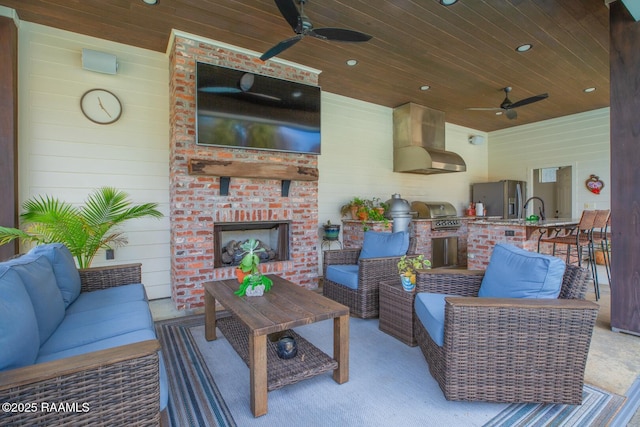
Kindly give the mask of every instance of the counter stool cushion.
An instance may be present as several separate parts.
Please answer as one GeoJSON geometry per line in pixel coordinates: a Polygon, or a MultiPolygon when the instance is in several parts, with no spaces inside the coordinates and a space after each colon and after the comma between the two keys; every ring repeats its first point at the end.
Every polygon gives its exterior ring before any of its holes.
{"type": "Polygon", "coordinates": [[[559,258],[525,250],[512,245],[504,244],[497,244],[493,251],[478,293],[478,297],[507,298],[558,298],[561,288],[566,264],[559,258]]]}
{"type": "Polygon", "coordinates": [[[409,233],[404,231],[393,233],[368,231],[364,233],[363,246],[358,259],[388,257],[401,256],[406,254],[409,248],[409,233]]]}
{"type": "Polygon", "coordinates": [[[326,270],[326,278],[331,281],[355,290],[358,288],[358,264],[348,264],[346,265],[338,264],[328,266],[326,270]]]}
{"type": "Polygon", "coordinates": [[[416,317],[422,324],[433,340],[438,346],[442,347],[444,343],[445,303],[445,298],[453,295],[433,293],[417,293],[414,304],[416,317]]]}

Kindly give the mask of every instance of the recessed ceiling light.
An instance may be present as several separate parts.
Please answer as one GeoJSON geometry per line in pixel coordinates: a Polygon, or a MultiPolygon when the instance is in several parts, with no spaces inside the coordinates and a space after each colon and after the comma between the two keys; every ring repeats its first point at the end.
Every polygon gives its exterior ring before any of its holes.
{"type": "Polygon", "coordinates": [[[459,0],[439,0],[440,4],[446,6],[450,6],[456,3],[459,0]]]}
{"type": "Polygon", "coordinates": [[[154,5],[157,4],[158,0],[143,0],[143,2],[150,5],[154,5]]]}
{"type": "Polygon", "coordinates": [[[586,93],[590,93],[595,91],[597,89],[594,87],[589,87],[582,90],[586,93]]]}
{"type": "Polygon", "coordinates": [[[349,66],[354,66],[358,64],[358,61],[354,59],[350,59],[346,61],[346,64],[349,66]]]}
{"type": "Polygon", "coordinates": [[[518,52],[524,52],[528,51],[533,48],[532,44],[523,44],[516,47],[515,51],[516,50],[518,52]]]}
{"type": "Polygon", "coordinates": [[[422,85],[421,87],[420,85],[420,90],[422,91],[426,91],[430,89],[430,86],[428,85],[422,85]]]}

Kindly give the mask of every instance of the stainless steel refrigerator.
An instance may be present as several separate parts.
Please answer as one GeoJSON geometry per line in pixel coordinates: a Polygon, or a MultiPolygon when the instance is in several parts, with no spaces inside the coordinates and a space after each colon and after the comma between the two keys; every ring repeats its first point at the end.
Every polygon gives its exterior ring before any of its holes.
{"type": "Polygon", "coordinates": [[[526,182],[522,181],[508,180],[504,180],[496,182],[472,184],[472,203],[482,202],[485,210],[485,216],[496,216],[507,219],[512,219],[523,218],[523,208],[526,192],[526,182]]]}

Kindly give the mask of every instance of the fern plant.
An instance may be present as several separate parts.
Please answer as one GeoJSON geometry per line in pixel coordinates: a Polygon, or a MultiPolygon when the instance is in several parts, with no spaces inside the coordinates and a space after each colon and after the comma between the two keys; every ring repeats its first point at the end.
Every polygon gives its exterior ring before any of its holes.
{"type": "Polygon", "coordinates": [[[37,196],[23,203],[24,212],[20,216],[23,229],[0,227],[0,246],[18,238],[42,244],[57,242],[65,244],[77,261],[79,268],[89,268],[99,249],[110,249],[115,246],[122,246],[128,243],[122,232],[113,228],[128,220],[147,216],[158,218],[164,216],[157,209],[157,203],[149,203],[133,206],[127,193],[110,187],[103,187],[88,196],[84,207],[77,207],[49,196],[37,196]]]}

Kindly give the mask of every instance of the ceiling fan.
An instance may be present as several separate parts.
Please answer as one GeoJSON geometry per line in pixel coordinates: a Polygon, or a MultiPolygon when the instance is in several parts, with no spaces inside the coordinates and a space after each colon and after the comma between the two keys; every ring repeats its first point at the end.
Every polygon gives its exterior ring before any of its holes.
{"type": "Polygon", "coordinates": [[[274,0],[282,15],[292,28],[296,34],[296,36],[283,40],[262,54],[260,60],[265,61],[291,47],[306,36],[311,36],[322,40],[348,42],[365,42],[373,38],[370,35],[356,31],[342,28],[314,28],[312,23],[304,13],[304,5],[308,0],[274,0]],[[299,2],[300,10],[295,5],[295,1],[299,2]]]}
{"type": "Polygon", "coordinates": [[[511,101],[508,96],[512,89],[512,87],[506,87],[502,89],[505,93],[505,98],[502,102],[499,107],[490,107],[484,108],[480,107],[476,108],[467,108],[467,110],[486,110],[490,111],[497,110],[502,110],[505,114],[508,119],[517,119],[517,112],[513,109],[520,107],[536,102],[543,100],[549,97],[547,93],[546,93],[526,98],[516,102],[511,101]]]}

